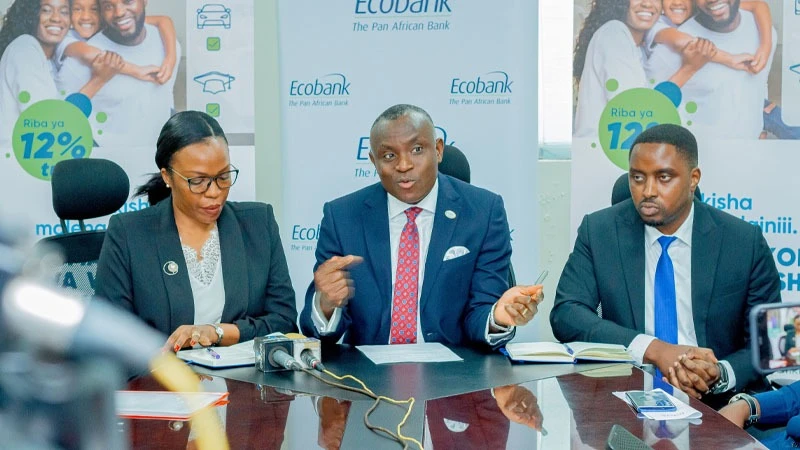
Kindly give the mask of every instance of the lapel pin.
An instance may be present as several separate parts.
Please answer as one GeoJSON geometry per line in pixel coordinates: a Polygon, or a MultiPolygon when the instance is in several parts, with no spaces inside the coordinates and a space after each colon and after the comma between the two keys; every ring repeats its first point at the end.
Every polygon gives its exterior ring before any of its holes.
{"type": "Polygon", "coordinates": [[[173,261],[169,261],[164,264],[163,269],[163,270],[166,275],[172,276],[178,273],[178,264],[173,261]]]}
{"type": "Polygon", "coordinates": [[[446,210],[445,213],[444,213],[446,217],[450,219],[454,219],[456,218],[456,214],[454,211],[450,210],[446,210]]]}

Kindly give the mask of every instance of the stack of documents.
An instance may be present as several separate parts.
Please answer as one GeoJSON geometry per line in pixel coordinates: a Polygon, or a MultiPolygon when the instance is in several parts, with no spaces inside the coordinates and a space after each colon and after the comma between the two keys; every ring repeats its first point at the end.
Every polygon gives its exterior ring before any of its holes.
{"type": "Polygon", "coordinates": [[[117,415],[121,417],[139,419],[146,418],[150,419],[187,420],[196,412],[206,407],[223,405],[228,403],[228,392],[221,393],[205,392],[177,392],[155,391],[117,391],[115,398],[117,415]]]}

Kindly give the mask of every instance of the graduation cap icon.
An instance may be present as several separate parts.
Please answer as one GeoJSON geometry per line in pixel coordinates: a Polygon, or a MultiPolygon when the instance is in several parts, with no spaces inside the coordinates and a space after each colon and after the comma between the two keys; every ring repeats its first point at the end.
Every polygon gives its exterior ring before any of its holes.
{"type": "Polygon", "coordinates": [[[231,89],[231,82],[235,80],[235,76],[217,71],[211,71],[194,77],[193,80],[203,85],[203,92],[208,92],[212,94],[216,94],[221,92],[225,92],[231,89]]]}

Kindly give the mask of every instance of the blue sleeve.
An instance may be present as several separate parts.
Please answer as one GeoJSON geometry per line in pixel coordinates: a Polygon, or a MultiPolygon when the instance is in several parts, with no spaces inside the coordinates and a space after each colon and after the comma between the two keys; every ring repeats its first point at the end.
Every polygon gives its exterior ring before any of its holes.
{"type": "MultiPolygon", "coordinates": [[[[315,272],[320,265],[329,259],[334,256],[343,256],[341,246],[336,229],[332,211],[330,204],[326,203],[323,208],[323,216],[320,227],[320,233],[315,254],[316,260],[313,270],[315,272]]],[[[312,280],[306,292],[304,306],[300,316],[299,323],[301,331],[304,335],[318,338],[322,341],[334,343],[338,341],[349,326],[350,322],[350,317],[346,308],[342,312],[342,316],[337,328],[334,332],[323,336],[320,335],[311,317],[313,309],[313,305],[315,293],[314,281],[312,280]]]]}
{"type": "MultiPolygon", "coordinates": [[[[800,380],[778,390],[758,394],[754,395],[760,406],[761,412],[759,423],[768,424],[780,424],[787,423],[800,412],[800,380]]],[[[796,431],[796,435],[800,435],[800,422],[794,420],[796,431]]],[[[788,425],[786,430],[789,431],[788,425]]]]}
{"type": "MultiPolygon", "coordinates": [[[[465,316],[465,326],[470,340],[474,342],[486,343],[486,329],[490,311],[492,307],[508,288],[508,279],[509,263],[511,254],[510,233],[503,202],[501,196],[495,196],[489,216],[488,229],[481,247],[472,276],[469,306],[465,316]]],[[[496,347],[513,337],[513,333],[505,339],[491,343],[496,347]]]]}

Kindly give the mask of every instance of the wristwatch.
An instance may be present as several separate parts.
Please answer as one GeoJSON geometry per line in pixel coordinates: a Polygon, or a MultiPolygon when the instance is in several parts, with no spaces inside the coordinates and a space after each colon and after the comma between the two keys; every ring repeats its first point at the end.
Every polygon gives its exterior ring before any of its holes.
{"type": "Polygon", "coordinates": [[[728,391],[729,378],[726,367],[722,364],[718,362],[717,364],[718,370],[720,374],[720,378],[710,387],[709,393],[714,394],[719,394],[728,391]]]}
{"type": "Polygon", "coordinates": [[[218,338],[216,342],[212,345],[216,346],[219,346],[221,343],[223,339],[224,335],[224,331],[222,327],[218,324],[207,324],[213,327],[216,333],[218,338]]]}
{"type": "Polygon", "coordinates": [[[748,404],[750,412],[749,416],[744,423],[744,427],[747,427],[759,421],[760,416],[758,413],[758,409],[756,404],[756,400],[750,395],[745,393],[738,393],[729,400],[728,404],[731,404],[739,400],[744,400],[748,404]]]}

